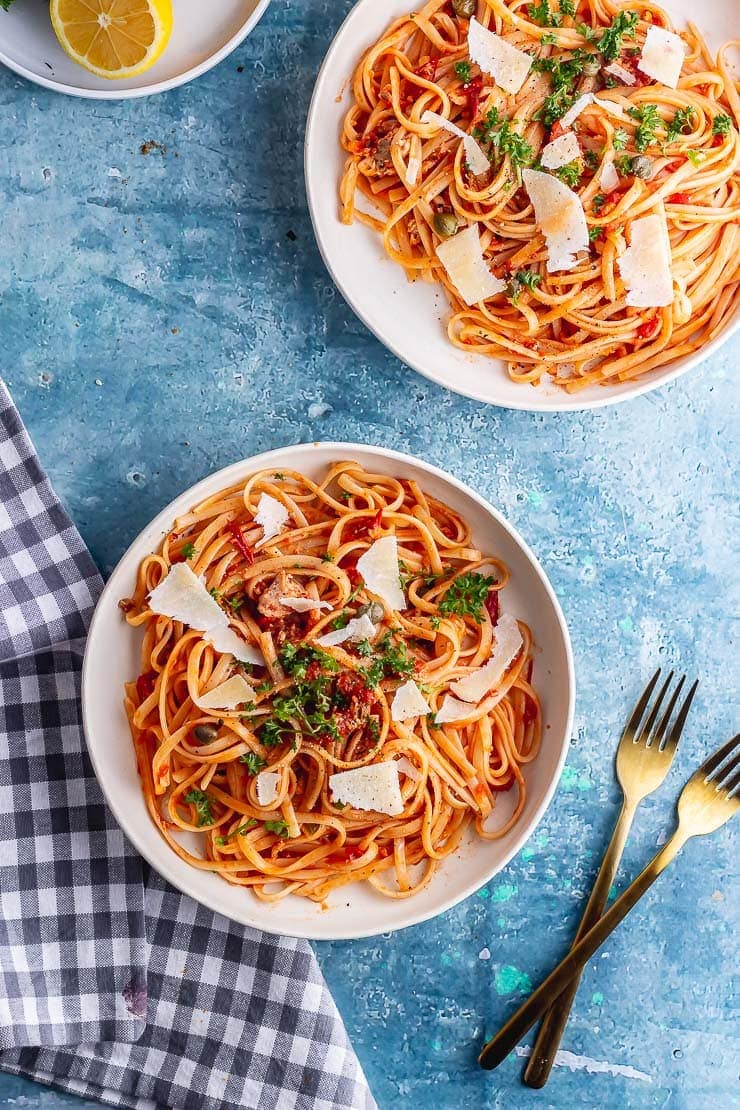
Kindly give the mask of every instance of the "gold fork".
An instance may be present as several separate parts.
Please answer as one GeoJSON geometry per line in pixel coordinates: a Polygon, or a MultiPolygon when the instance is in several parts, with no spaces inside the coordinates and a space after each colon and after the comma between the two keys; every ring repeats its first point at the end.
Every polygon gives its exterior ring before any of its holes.
{"type": "Polygon", "coordinates": [[[582,938],[565,958],[502,1028],[484,1047],[479,1057],[480,1066],[489,1069],[498,1066],[549,1006],[554,998],[558,997],[588,960],[635,905],[691,837],[708,834],[721,828],[740,808],[740,733],[707,759],[685,785],[678,801],[678,824],[672,836],[640,874],[604,915],[582,938]]]}
{"type": "MultiPolygon", "coordinates": [[[[661,785],[671,765],[698,683],[694,682],[669,729],[669,723],[687,677],[681,677],[661,718],[659,712],[673,680],[673,671],[668,675],[651,705],[651,698],[661,673],[659,668],[652,677],[638,701],[622,733],[616,756],[616,773],[623,795],[623,804],[573,943],[577,943],[601,917],[639,804],[661,785]]],[[[545,1015],[524,1074],[524,1082],[531,1087],[542,1088],[547,1081],[580,983],[580,973],[558,997],[545,1015]]]]}

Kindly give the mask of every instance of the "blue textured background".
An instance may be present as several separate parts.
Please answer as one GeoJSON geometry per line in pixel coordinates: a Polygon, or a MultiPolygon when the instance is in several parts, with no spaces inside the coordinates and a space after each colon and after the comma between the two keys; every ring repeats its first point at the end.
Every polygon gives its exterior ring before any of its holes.
{"type": "MultiPolygon", "coordinates": [[[[737,653],[729,613],[738,611],[737,342],[673,386],[611,410],[549,417],[496,410],[444,393],[402,366],[359,324],[329,280],[314,244],[301,183],[303,126],[312,83],[331,37],[349,2],[275,0],[262,24],[234,55],[192,86],[156,98],[119,104],[78,101],[42,91],[3,71],[0,80],[0,366],[54,482],[102,567],[108,572],[133,536],[174,494],[214,469],[260,450],[311,439],[354,439],[415,452],[469,482],[502,509],[536,550],[562,601],[573,634],[579,686],[576,726],[561,788],[538,832],[519,856],[488,888],[433,923],[374,940],[317,945],[319,957],[382,1109],[429,1107],[659,1107],[703,1110],[734,1104],[738,1066],[737,1018],[731,975],[737,964],[736,842],[727,831],[693,844],[588,968],[563,1047],[579,1057],[538,1094],[520,1085],[521,1060],[511,1059],[492,1075],[476,1068],[476,1050],[566,950],[618,806],[611,753],[623,717],[655,663],[672,662],[703,680],[680,754],[663,792],[645,804],[625,857],[625,880],[647,860],[671,823],[672,798],[691,767],[737,727],[737,653]],[[141,145],[154,139],[164,147],[142,155],[141,145]]],[[[0,1104],[50,1110],[79,1101],[0,1075],[0,1104]]]]}

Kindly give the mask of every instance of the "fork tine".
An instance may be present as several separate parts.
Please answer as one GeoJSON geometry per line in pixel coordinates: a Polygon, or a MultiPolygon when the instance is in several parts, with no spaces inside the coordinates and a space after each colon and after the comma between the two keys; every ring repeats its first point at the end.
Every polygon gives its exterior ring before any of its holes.
{"type": "MultiPolygon", "coordinates": [[[[699,683],[698,678],[692,685],[682,705],[665,741],[664,750],[674,751],[677,745],[681,735],[699,683]]],[[[683,678],[676,693],[677,694],[683,684],[683,678]]]]}
{"type": "Polygon", "coordinates": [[[712,777],[714,773],[737,746],[740,739],[740,734],[736,734],[733,738],[704,762],[696,774],[704,781],[708,781],[712,777]]]}
{"type": "Polygon", "coordinates": [[[661,668],[658,668],[649,681],[639,699],[623,731],[622,739],[630,733],[636,733],[637,728],[642,718],[651,695],[661,673],[661,668]]]}
{"type": "Polygon", "coordinates": [[[718,789],[726,789],[726,784],[729,777],[733,775],[740,767],[740,752],[737,752],[726,764],[725,766],[721,766],[713,777],[712,782],[715,783],[718,789]]]}
{"type": "Polygon", "coordinates": [[[668,724],[687,676],[683,675],[680,679],[660,720],[649,739],[649,743],[659,748],[662,746],[668,724]]]}
{"type": "Polygon", "coordinates": [[[673,678],[674,672],[671,670],[659,691],[654,703],[646,720],[635,737],[633,742],[638,743],[644,742],[647,745],[659,713],[663,700],[673,678]]]}
{"type": "Polygon", "coordinates": [[[724,783],[723,788],[729,798],[731,797],[740,784],[740,768],[739,766],[735,773],[730,779],[730,780],[724,783]]]}

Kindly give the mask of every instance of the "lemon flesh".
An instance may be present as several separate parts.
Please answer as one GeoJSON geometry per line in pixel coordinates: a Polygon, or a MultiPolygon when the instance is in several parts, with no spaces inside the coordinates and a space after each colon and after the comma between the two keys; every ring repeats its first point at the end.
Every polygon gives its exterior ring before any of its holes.
{"type": "Polygon", "coordinates": [[[51,0],[50,11],[52,24],[60,44],[69,57],[90,72],[100,77],[113,80],[133,77],[146,71],[155,63],[165,49],[172,29],[173,17],[171,0],[51,0]]]}

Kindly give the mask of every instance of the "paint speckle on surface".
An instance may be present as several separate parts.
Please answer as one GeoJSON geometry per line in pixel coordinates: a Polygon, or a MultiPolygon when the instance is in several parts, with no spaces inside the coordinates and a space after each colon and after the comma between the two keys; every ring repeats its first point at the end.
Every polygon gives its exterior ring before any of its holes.
{"type": "MultiPolygon", "coordinates": [[[[302,185],[303,125],[319,65],[353,0],[271,3],[261,23],[225,62],[192,84],[164,95],[108,105],[55,95],[0,67],[0,194],[3,246],[0,256],[0,366],[55,486],[101,567],[110,570],[136,535],[171,498],[216,469],[266,449],[317,439],[363,441],[418,455],[470,485],[518,528],[548,574],[571,631],[578,690],[569,769],[529,844],[536,856],[517,855],[485,888],[443,915],[399,934],[314,946],[379,1105],[394,1110],[593,1110],[703,1110],[731,1106],[737,1090],[735,1017],[729,968],[737,963],[732,883],[737,872],[736,830],[693,842],[608,943],[610,958],[592,960],[562,1048],[593,1060],[628,1065],[653,1077],[651,1086],[616,1074],[559,1066],[545,1093],[521,1086],[521,1059],[486,1074],[475,1064],[475,1049],[506,1020],[524,994],[497,995],[494,967],[520,967],[538,984],[567,951],[619,809],[613,753],[626,718],[655,666],[677,666],[702,680],[671,775],[632,828],[620,884],[654,854],[657,832],[671,827],[677,787],[720,738],[732,736],[740,708],[728,666],[732,605],[740,577],[736,521],[739,338],[674,383],[630,402],[590,413],[537,413],[491,408],[441,389],[400,363],[361,324],[335,288],[316,247],[302,185]],[[140,156],[139,145],[152,137],[179,154],[140,156]],[[490,890],[503,883],[517,886],[516,898],[492,903],[490,890]],[[144,486],[125,480],[131,470],[147,476],[144,486]],[[629,614],[635,627],[627,634],[617,624],[629,614]],[[590,1000],[595,991],[608,1000],[600,1010],[590,1000]],[[484,944],[493,952],[490,962],[477,959],[484,944]],[[291,97],[281,96],[289,65],[291,97]],[[671,938],[656,958],[656,938],[671,938]]],[[[25,1097],[30,1110],[71,1110],[79,1101],[2,1074],[0,1105],[25,1097]]],[[[534,685],[551,664],[542,652],[535,657],[534,685]]],[[[447,308],[419,326],[446,326],[447,308]]]]}
{"type": "Polygon", "coordinates": [[[536,852],[534,848],[528,845],[521,851],[521,856],[524,861],[528,861],[535,857],[536,852]]]}
{"type": "MultiPolygon", "coordinates": [[[[554,1061],[555,1067],[563,1067],[573,1071],[584,1071],[590,1074],[604,1074],[649,1083],[653,1081],[650,1075],[630,1065],[611,1063],[576,1054],[566,1050],[559,1050],[556,1054],[554,1061]]],[[[531,1048],[518,1046],[515,1051],[517,1057],[528,1058],[531,1054],[531,1048]]]]}
{"type": "Polygon", "coordinates": [[[491,900],[495,903],[502,903],[507,902],[516,896],[518,889],[516,885],[511,883],[499,883],[491,891],[491,900]]]}
{"type": "Polygon", "coordinates": [[[600,1005],[604,1002],[604,997],[603,992],[597,991],[592,994],[592,1002],[596,1005],[600,1005]]]}
{"type": "Polygon", "coordinates": [[[592,789],[593,784],[590,779],[575,767],[567,765],[563,768],[561,779],[561,786],[566,790],[571,790],[587,791],[592,789]]]}
{"type": "Polygon", "coordinates": [[[618,621],[618,625],[621,631],[626,634],[631,634],[634,630],[634,623],[631,616],[628,615],[618,621]]]}
{"type": "Polygon", "coordinates": [[[489,947],[483,947],[478,954],[479,960],[486,961],[491,959],[491,953],[489,947]]]}
{"type": "Polygon", "coordinates": [[[526,973],[511,965],[505,965],[496,971],[494,979],[494,983],[496,991],[499,995],[507,995],[519,991],[525,992],[530,991],[532,986],[530,978],[526,973]]]}
{"type": "Polygon", "coordinates": [[[535,490],[531,490],[528,495],[529,501],[532,506],[537,509],[542,507],[544,500],[543,494],[535,490]]]}
{"type": "Polygon", "coordinates": [[[608,902],[610,902],[617,898],[618,893],[618,889],[616,885],[612,885],[609,889],[607,899],[608,902]]]}

